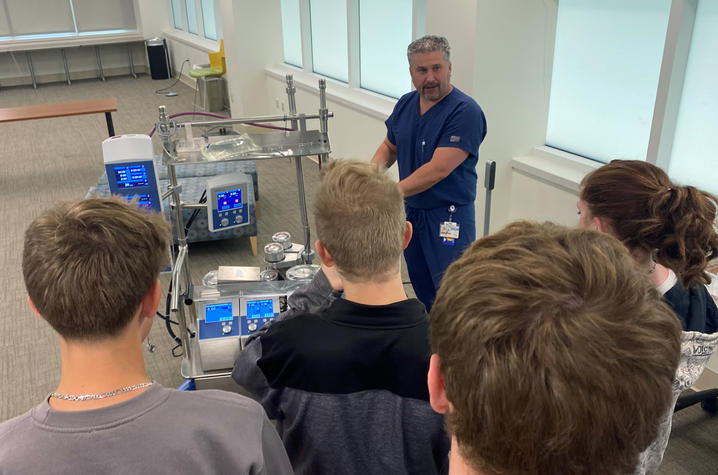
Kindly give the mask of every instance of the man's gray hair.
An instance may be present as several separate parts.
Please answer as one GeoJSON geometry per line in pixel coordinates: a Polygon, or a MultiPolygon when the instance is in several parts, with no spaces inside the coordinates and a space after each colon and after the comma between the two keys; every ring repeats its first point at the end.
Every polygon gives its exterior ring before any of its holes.
{"type": "Polygon", "coordinates": [[[448,41],[445,37],[432,35],[426,35],[411,42],[407,49],[407,55],[409,63],[411,63],[413,55],[419,53],[426,53],[438,51],[442,51],[444,55],[444,58],[447,62],[450,61],[450,47],[448,41]]]}

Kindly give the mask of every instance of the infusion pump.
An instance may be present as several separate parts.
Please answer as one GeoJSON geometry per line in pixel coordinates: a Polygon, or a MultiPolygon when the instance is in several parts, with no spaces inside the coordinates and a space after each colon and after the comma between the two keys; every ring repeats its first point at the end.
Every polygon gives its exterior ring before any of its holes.
{"type": "Polygon", "coordinates": [[[198,306],[197,330],[202,370],[207,371],[226,369],[231,369],[238,354],[250,338],[288,308],[287,299],[296,288],[307,282],[279,281],[275,282],[258,282],[233,285],[220,292],[214,289],[200,287],[195,289],[195,300],[198,306]]]}
{"type": "Polygon", "coordinates": [[[162,213],[162,204],[161,195],[158,183],[158,175],[153,157],[153,148],[151,139],[148,135],[136,134],[128,134],[108,138],[102,142],[103,158],[110,191],[112,195],[117,195],[129,201],[136,200],[139,206],[162,213]]]}

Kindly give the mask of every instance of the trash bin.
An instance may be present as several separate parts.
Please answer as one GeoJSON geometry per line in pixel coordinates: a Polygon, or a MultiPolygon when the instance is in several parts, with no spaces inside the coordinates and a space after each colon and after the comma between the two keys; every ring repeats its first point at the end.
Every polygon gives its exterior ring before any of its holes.
{"type": "Polygon", "coordinates": [[[206,112],[222,112],[225,108],[226,84],[223,76],[209,76],[197,78],[199,92],[198,96],[202,99],[202,109],[206,112]]]}
{"type": "Polygon", "coordinates": [[[153,79],[167,79],[171,78],[170,62],[166,40],[164,38],[157,37],[146,40],[147,53],[151,77],[153,79]]]}

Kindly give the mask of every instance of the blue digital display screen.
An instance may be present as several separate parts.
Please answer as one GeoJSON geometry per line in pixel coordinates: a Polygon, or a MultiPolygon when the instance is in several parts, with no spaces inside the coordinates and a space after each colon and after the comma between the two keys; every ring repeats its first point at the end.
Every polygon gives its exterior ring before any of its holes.
{"type": "Polygon", "coordinates": [[[205,322],[209,323],[225,321],[232,321],[232,302],[227,302],[225,303],[221,303],[209,305],[206,305],[205,310],[205,322]]]}
{"type": "Polygon", "coordinates": [[[131,165],[127,166],[117,166],[113,167],[117,188],[131,188],[144,187],[149,185],[149,182],[145,165],[131,165]]]}
{"type": "Polygon", "coordinates": [[[231,209],[241,208],[242,206],[241,189],[235,189],[217,193],[217,202],[219,211],[225,211],[231,209]]]}
{"type": "Polygon", "coordinates": [[[272,299],[249,301],[247,301],[247,319],[268,318],[272,318],[274,315],[273,306],[273,302],[272,299]]]}

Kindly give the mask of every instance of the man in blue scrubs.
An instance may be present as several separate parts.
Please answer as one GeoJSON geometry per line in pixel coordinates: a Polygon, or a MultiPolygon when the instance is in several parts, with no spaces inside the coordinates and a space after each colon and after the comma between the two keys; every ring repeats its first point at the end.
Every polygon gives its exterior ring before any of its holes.
{"type": "Polygon", "coordinates": [[[412,42],[407,51],[410,73],[415,90],[401,97],[386,122],[387,136],[377,150],[371,161],[388,167],[397,161],[400,178],[399,186],[404,194],[407,218],[413,225],[415,235],[404,252],[410,278],[417,297],[430,310],[442,276],[445,270],[476,237],[474,201],[476,197],[478,149],[486,134],[486,120],[477,102],[450,84],[451,68],[449,43],[444,37],[427,35],[412,42]]]}

